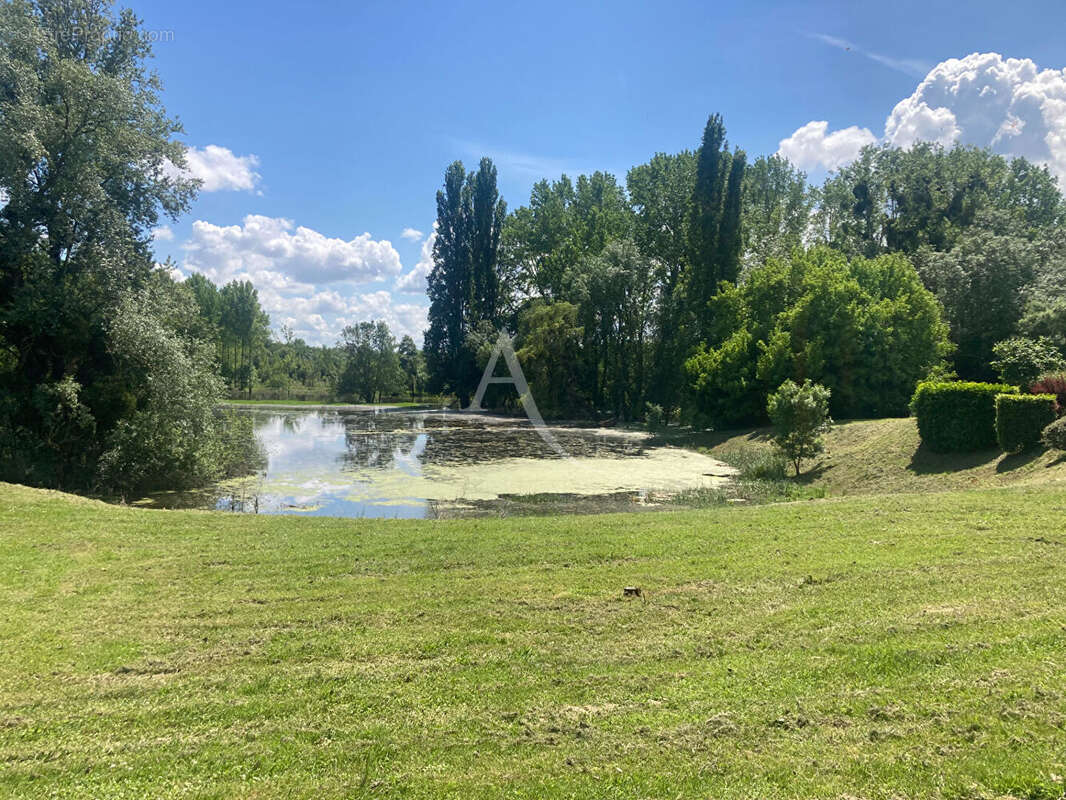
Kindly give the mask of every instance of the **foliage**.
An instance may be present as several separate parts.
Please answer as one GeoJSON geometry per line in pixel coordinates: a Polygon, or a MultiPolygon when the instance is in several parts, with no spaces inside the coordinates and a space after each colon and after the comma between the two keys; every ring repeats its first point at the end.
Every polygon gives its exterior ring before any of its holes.
{"type": "Polygon", "coordinates": [[[802,248],[815,202],[815,193],[807,186],[806,175],[779,155],[758,157],[745,171],[743,188],[742,231],[744,242],[742,258],[745,271],[761,266],[770,258],[785,259],[797,248],[802,248]]]}
{"type": "Polygon", "coordinates": [[[1022,337],[1013,337],[993,345],[993,354],[996,358],[991,364],[998,374],[1002,382],[1021,387],[1030,386],[1040,375],[1066,368],[1066,360],[1049,339],[1042,337],[1038,339],[1030,339],[1022,337]]]}
{"type": "Polygon", "coordinates": [[[569,274],[570,294],[578,305],[578,321],[584,333],[580,353],[582,360],[581,387],[594,408],[605,408],[622,419],[635,419],[641,416],[650,369],[650,330],[656,302],[655,287],[653,282],[654,268],[630,239],[609,243],[600,254],[582,263],[569,274]]]}
{"type": "Polygon", "coordinates": [[[1055,395],[1059,414],[1066,413],[1066,372],[1051,372],[1040,375],[1029,387],[1029,391],[1033,394],[1048,394],[1055,395]]]}
{"type": "Polygon", "coordinates": [[[98,469],[99,483],[109,491],[135,491],[159,487],[182,488],[205,484],[245,468],[255,447],[250,425],[243,425],[217,411],[223,388],[213,371],[213,355],[207,342],[182,337],[160,321],[157,298],[145,293],[125,299],[110,327],[110,351],[132,391],[133,412],[122,417],[106,438],[98,469]]]}
{"type": "Polygon", "coordinates": [[[715,114],[708,119],[696,158],[696,179],[692,197],[688,227],[688,258],[689,266],[686,289],[689,307],[694,321],[696,339],[701,342],[711,341],[711,316],[707,305],[717,292],[720,283],[736,281],[740,271],[742,190],[746,158],[743,151],[730,152],[725,141],[725,128],[721,115],[715,114]]]}
{"type": "Polygon", "coordinates": [[[373,403],[378,397],[394,395],[406,382],[396,350],[396,343],[384,321],[373,322],[363,322],[345,328],[342,334],[342,343],[346,361],[337,383],[337,392],[340,396],[360,398],[367,403],[373,403]]]}
{"type": "Polygon", "coordinates": [[[701,348],[686,364],[697,410],[716,426],[744,424],[762,419],[766,395],[786,379],[813,380],[832,390],[832,414],[841,417],[904,414],[915,384],[949,352],[946,329],[940,319],[939,307],[906,259],[897,255],[850,259],[824,247],[805,252],[796,251],[788,262],[772,261],[751,271],[743,285],[724,288],[710,305],[722,344],[716,348],[701,348]]]}
{"type": "Polygon", "coordinates": [[[1056,419],[1056,400],[1054,395],[1046,394],[1000,394],[995,399],[997,441],[1001,449],[1009,453],[1015,453],[1040,442],[1042,431],[1056,419]]]}
{"type": "Polygon", "coordinates": [[[475,355],[466,338],[482,321],[495,326],[505,301],[501,300],[497,257],[506,205],[497,195],[496,170],[490,159],[481,159],[478,171],[467,174],[461,162],[456,160],[446,171],[443,189],[437,192],[437,234],[433,254],[434,265],[428,277],[429,311],[429,328],[426,333],[424,350],[431,384],[435,391],[448,390],[456,393],[462,407],[466,407],[477,380],[475,355]]]}
{"type": "Polygon", "coordinates": [[[922,442],[932,451],[942,453],[976,451],[996,446],[996,396],[1002,394],[1017,394],[1017,387],[1001,384],[966,382],[935,383],[925,382],[918,384],[910,406],[916,418],[922,442]]]}
{"type": "Polygon", "coordinates": [[[536,301],[520,314],[519,321],[516,354],[540,413],[546,417],[559,417],[581,413],[587,410],[586,399],[580,391],[578,358],[584,329],[578,323],[578,307],[568,302],[545,303],[536,301]]]}
{"type": "Polygon", "coordinates": [[[829,415],[830,389],[807,380],[801,386],[788,379],[768,398],[767,405],[768,414],[775,427],[774,445],[793,465],[798,477],[802,461],[811,458],[824,451],[822,436],[832,428],[832,421],[829,415]]]}
{"type": "Polygon", "coordinates": [[[1066,451],[1066,415],[1049,424],[1043,431],[1041,440],[1044,445],[1053,449],[1066,451]]]}
{"type": "Polygon", "coordinates": [[[161,107],[159,79],[145,66],[152,48],[131,11],[112,16],[110,4],[83,0],[0,3],[0,194],[4,199],[0,214],[0,348],[7,354],[0,362],[0,393],[5,399],[0,428],[10,455],[0,469],[15,478],[36,483],[86,488],[93,482],[102,447],[136,411],[132,399],[139,391],[110,347],[115,319],[130,293],[143,292],[151,280],[150,232],[162,214],[173,217],[185,211],[196,187],[179,172],[185,164],[180,125],[161,107]]]}
{"type": "Polygon", "coordinates": [[[1062,225],[1064,209],[1055,177],[1045,168],[1021,159],[1009,160],[988,150],[966,147],[945,148],[937,144],[919,142],[907,149],[869,145],[853,162],[829,176],[822,189],[820,206],[815,219],[818,239],[849,254],[871,256],[886,252],[916,253],[921,249],[945,253],[955,248],[970,228],[984,226],[981,220],[990,213],[1010,215],[1024,237],[1062,225]]]}

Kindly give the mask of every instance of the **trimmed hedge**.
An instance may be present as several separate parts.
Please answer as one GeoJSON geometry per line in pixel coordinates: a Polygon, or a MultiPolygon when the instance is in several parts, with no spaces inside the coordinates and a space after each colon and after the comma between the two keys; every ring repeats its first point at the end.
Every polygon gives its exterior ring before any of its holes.
{"type": "Polygon", "coordinates": [[[960,452],[981,450],[995,447],[997,443],[996,426],[996,396],[1002,394],[1016,394],[1019,388],[1003,384],[964,382],[923,382],[918,384],[910,405],[912,412],[917,419],[917,425],[923,443],[935,452],[960,452]]]}
{"type": "Polygon", "coordinates": [[[1043,444],[1050,448],[1066,451],[1066,415],[1046,427],[1043,432],[1042,437],[1043,444]]]}
{"type": "Polygon", "coordinates": [[[1049,394],[1032,395],[1010,394],[1002,394],[996,397],[996,422],[997,440],[1002,450],[1009,453],[1015,453],[1040,442],[1042,433],[1049,424],[1055,421],[1057,404],[1055,395],[1049,394]]]}

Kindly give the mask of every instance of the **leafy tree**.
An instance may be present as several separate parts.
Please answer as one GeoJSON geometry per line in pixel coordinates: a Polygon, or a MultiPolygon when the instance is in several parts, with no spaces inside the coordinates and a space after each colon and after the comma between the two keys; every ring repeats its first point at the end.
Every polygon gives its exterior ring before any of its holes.
{"type": "Polygon", "coordinates": [[[443,190],[437,192],[437,237],[434,247],[434,266],[428,277],[429,327],[425,335],[424,349],[432,387],[436,390],[450,390],[457,394],[461,406],[466,407],[478,377],[474,345],[467,339],[481,322],[496,325],[500,309],[509,305],[509,300],[500,296],[501,281],[497,272],[498,247],[505,206],[496,191],[496,171],[490,159],[483,159],[478,172],[467,175],[461,162],[456,161],[446,170],[443,190]]]}
{"type": "Polygon", "coordinates": [[[471,302],[470,312],[473,320],[484,320],[496,325],[501,310],[500,281],[497,271],[497,256],[503,222],[506,217],[506,203],[499,197],[497,189],[497,170],[490,159],[482,158],[478,171],[467,179],[471,198],[470,204],[471,302]]]}
{"type": "Polygon", "coordinates": [[[745,169],[743,190],[742,229],[744,237],[743,262],[746,271],[761,265],[771,258],[787,258],[793,249],[803,247],[803,238],[808,228],[815,203],[815,195],[807,186],[805,173],[796,169],[784,158],[774,155],[758,158],[745,169]]]}
{"type": "Polygon", "coordinates": [[[632,168],[627,177],[627,184],[634,211],[634,235],[641,254],[658,268],[654,278],[658,287],[659,301],[654,320],[654,349],[648,395],[660,407],[667,418],[680,403],[683,378],[682,366],[691,346],[679,330],[684,316],[684,301],[681,282],[688,265],[688,225],[696,178],[696,155],[687,150],[675,155],[657,154],[648,163],[632,168]]]}
{"type": "Polygon", "coordinates": [[[1001,213],[983,216],[984,222],[965,231],[950,252],[937,252],[924,247],[915,255],[915,263],[927,287],[937,295],[945,310],[945,317],[951,329],[951,338],[956,343],[955,368],[964,379],[987,380],[993,377],[991,365],[993,345],[1015,334],[1026,306],[1026,289],[1040,272],[1045,253],[1041,244],[1031,240],[1001,213]]]}
{"type": "Polygon", "coordinates": [[[788,379],[767,400],[767,412],[775,427],[774,444],[794,466],[796,477],[800,474],[802,461],[814,457],[824,451],[822,436],[831,429],[832,421],[829,415],[830,390],[809,380],[800,385],[788,379]]]}
{"type": "Polygon", "coordinates": [[[578,320],[584,335],[582,350],[582,388],[595,407],[608,409],[617,416],[629,420],[643,414],[649,370],[649,333],[655,312],[656,290],[653,277],[657,271],[655,265],[644,258],[630,239],[609,243],[600,255],[587,260],[571,271],[571,295],[577,302],[580,310],[578,320]]]}
{"type": "Polygon", "coordinates": [[[583,331],[578,322],[578,307],[568,302],[546,303],[536,300],[519,316],[517,356],[540,412],[547,417],[556,417],[587,411],[587,400],[580,391],[580,353],[583,331]]]}
{"type": "Polygon", "coordinates": [[[1036,339],[1021,337],[1012,337],[993,345],[993,354],[995,358],[991,365],[1003,383],[1027,388],[1042,375],[1066,369],[1066,360],[1050,339],[1043,337],[1036,339]]]}
{"type": "Polygon", "coordinates": [[[732,155],[725,144],[725,129],[721,116],[716,114],[709,117],[697,157],[696,180],[691,204],[688,231],[689,245],[688,302],[693,315],[699,340],[708,341],[711,323],[706,304],[717,293],[721,281],[735,281],[738,275],[741,237],[740,224],[741,198],[745,161],[741,150],[732,155]]]}
{"type": "Polygon", "coordinates": [[[404,376],[404,384],[409,393],[412,400],[421,395],[428,377],[424,356],[418,349],[413,339],[408,335],[404,335],[397,347],[397,353],[400,369],[404,376]]]}
{"type": "Polygon", "coordinates": [[[915,384],[950,351],[937,300],[924,287],[910,263],[900,255],[887,255],[871,260],[846,257],[825,247],[803,253],[798,250],[788,262],[773,260],[751,271],[743,285],[725,288],[709,305],[716,322],[715,336],[723,343],[716,347],[703,347],[685,364],[696,402],[695,413],[716,425],[736,425],[759,420],[767,393],[786,379],[813,380],[831,388],[835,415],[847,417],[904,414],[915,384]]]}
{"type": "Polygon", "coordinates": [[[550,300],[565,299],[567,290],[566,273],[582,260],[600,253],[608,241],[625,236],[630,230],[631,214],[623,191],[613,176],[602,172],[595,172],[590,176],[580,175],[575,186],[566,174],[554,182],[543,180],[534,185],[528,206],[519,207],[505,222],[500,252],[501,268],[516,291],[526,295],[532,294],[550,300]]]}
{"type": "Polygon", "coordinates": [[[0,378],[0,395],[5,397],[0,435],[6,442],[5,474],[23,482],[85,486],[94,479],[102,444],[135,409],[136,386],[131,384],[114,347],[115,319],[130,295],[145,290],[151,275],[150,232],[162,214],[174,217],[186,210],[196,187],[177,170],[185,165],[180,126],[161,107],[159,79],[145,66],[151,48],[131,11],[113,15],[109,3],[90,0],[41,0],[0,3],[0,194],[7,200],[0,210],[0,349],[6,353],[0,378]],[[68,419],[60,436],[56,421],[68,419]]]}
{"type": "Polygon", "coordinates": [[[394,393],[405,383],[394,339],[384,321],[374,322],[362,322],[353,326],[347,326],[342,332],[342,344],[347,362],[338,380],[337,391],[339,395],[359,397],[369,404],[381,397],[394,393]]]}

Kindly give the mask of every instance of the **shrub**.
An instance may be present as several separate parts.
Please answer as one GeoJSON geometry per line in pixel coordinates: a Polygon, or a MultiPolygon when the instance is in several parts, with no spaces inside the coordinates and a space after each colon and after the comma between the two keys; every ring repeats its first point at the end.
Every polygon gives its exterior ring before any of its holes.
{"type": "Polygon", "coordinates": [[[1000,384],[965,382],[940,383],[924,382],[918,385],[911,402],[911,411],[916,416],[918,429],[923,443],[936,452],[959,452],[979,450],[994,447],[997,441],[995,397],[1000,394],[1017,394],[1017,387],[1000,384]]]}
{"type": "Polygon", "coordinates": [[[1001,448],[1007,453],[1015,453],[1039,442],[1044,429],[1056,419],[1056,403],[1054,395],[1046,394],[1041,395],[1003,394],[996,397],[996,423],[997,439],[1001,448]]]}
{"type": "Polygon", "coordinates": [[[996,359],[990,363],[1004,383],[1020,386],[1027,386],[1038,378],[1041,374],[1066,368],[1066,362],[1052,341],[1046,337],[1031,339],[1023,337],[1012,337],[996,344],[992,349],[996,359]]]}
{"type": "Polygon", "coordinates": [[[1066,414],[1066,372],[1044,373],[1034,382],[1030,386],[1030,393],[1035,394],[1052,394],[1056,396],[1058,414],[1066,414]]]}
{"type": "Polygon", "coordinates": [[[666,428],[667,421],[665,411],[661,405],[647,402],[645,412],[645,424],[648,429],[652,431],[657,431],[666,428]]]}
{"type": "Polygon", "coordinates": [[[824,451],[821,435],[830,430],[832,423],[828,413],[830,394],[830,389],[806,380],[802,386],[787,379],[768,399],[767,411],[776,429],[774,443],[780,451],[794,466],[796,475],[800,474],[801,462],[824,451]]]}
{"type": "Polygon", "coordinates": [[[1059,450],[1066,450],[1066,416],[1052,423],[1045,428],[1042,435],[1042,441],[1047,447],[1059,450]]]}

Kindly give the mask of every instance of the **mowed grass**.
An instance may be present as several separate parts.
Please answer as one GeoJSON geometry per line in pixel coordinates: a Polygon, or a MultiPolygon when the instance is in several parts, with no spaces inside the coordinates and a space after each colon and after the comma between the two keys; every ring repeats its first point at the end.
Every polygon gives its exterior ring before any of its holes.
{"type": "Polygon", "coordinates": [[[54,493],[0,484],[0,792],[13,797],[129,798],[415,797],[495,798],[1062,797],[1066,764],[1066,491],[1056,486],[852,498],[676,513],[428,522],[265,517],[118,508],[54,493]],[[641,586],[645,598],[622,598],[625,586],[641,586]]]}
{"type": "MultiPolygon", "coordinates": [[[[971,453],[939,454],[932,452],[922,445],[914,418],[874,419],[837,423],[825,438],[826,454],[804,464],[800,483],[823,488],[832,496],[867,493],[921,492],[1020,485],[1055,484],[1066,490],[1066,452],[1035,447],[1013,456],[994,449],[971,453]]],[[[690,445],[701,446],[711,455],[716,457],[735,449],[770,447],[771,429],[764,428],[753,430],[697,434],[690,445]]]]}

